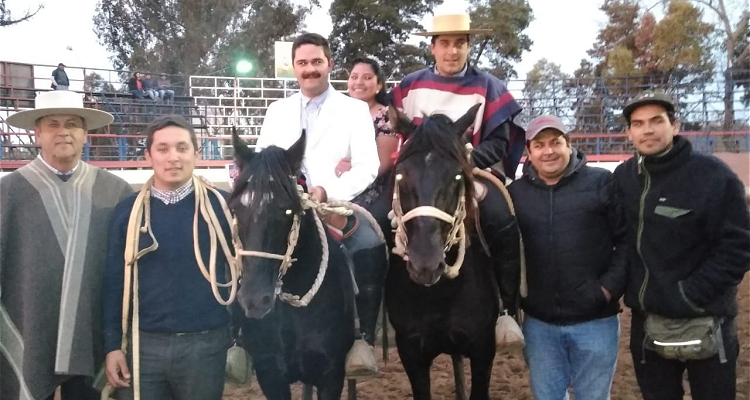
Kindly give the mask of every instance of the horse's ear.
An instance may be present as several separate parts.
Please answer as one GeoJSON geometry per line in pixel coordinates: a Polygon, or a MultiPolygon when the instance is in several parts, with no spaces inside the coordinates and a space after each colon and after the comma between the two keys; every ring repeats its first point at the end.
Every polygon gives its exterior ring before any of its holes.
{"type": "Polygon", "coordinates": [[[391,129],[393,132],[400,133],[404,137],[404,141],[408,140],[411,135],[413,134],[417,127],[406,115],[397,109],[395,105],[391,104],[388,109],[388,116],[391,129]]]}
{"type": "Polygon", "coordinates": [[[306,146],[306,131],[307,130],[303,129],[300,136],[297,141],[284,152],[287,161],[292,168],[292,172],[296,174],[301,168],[302,161],[304,157],[306,146]]]}
{"type": "Polygon", "coordinates": [[[235,161],[240,167],[250,161],[255,153],[253,149],[249,147],[246,141],[240,137],[236,126],[232,126],[232,141],[234,149],[235,161]]]}
{"type": "Polygon", "coordinates": [[[482,104],[481,103],[473,106],[462,116],[452,124],[456,130],[459,137],[462,137],[466,132],[475,122],[477,113],[482,104]]]}

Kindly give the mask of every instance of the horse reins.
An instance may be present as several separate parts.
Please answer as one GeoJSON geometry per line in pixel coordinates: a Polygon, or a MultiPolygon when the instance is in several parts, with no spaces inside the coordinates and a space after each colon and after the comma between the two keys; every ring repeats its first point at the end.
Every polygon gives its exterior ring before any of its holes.
{"type": "Polygon", "coordinates": [[[241,257],[253,257],[281,260],[277,282],[276,295],[283,301],[295,307],[304,307],[308,306],[321,287],[328,267],[329,251],[327,236],[321,217],[328,214],[351,215],[353,211],[358,211],[374,228],[379,238],[385,242],[385,238],[379,225],[367,210],[356,204],[350,202],[336,201],[321,203],[310,196],[301,186],[297,184],[297,190],[303,210],[314,210],[313,214],[322,249],[321,259],[316,279],[308,292],[302,297],[281,291],[283,284],[283,278],[296,260],[292,257],[298,241],[301,224],[300,217],[295,214],[290,231],[288,235],[287,248],[284,255],[252,250],[245,250],[239,237],[238,223],[235,217],[233,224],[233,231],[236,259],[237,264],[241,265],[241,257]]]}
{"type": "MultiPolygon", "coordinates": [[[[193,227],[194,251],[197,263],[202,274],[209,282],[216,300],[223,305],[229,305],[235,300],[240,272],[230,251],[219,219],[213,209],[208,192],[212,192],[218,200],[227,222],[233,220],[230,210],[222,194],[215,189],[205,185],[195,175],[192,179],[196,198],[193,227]],[[209,268],[205,266],[200,249],[197,229],[199,214],[207,224],[211,240],[209,268]],[[232,279],[227,283],[218,282],[216,270],[217,239],[225,256],[232,279]],[[219,291],[219,287],[230,287],[229,299],[224,300],[219,291]]],[[[151,228],[150,191],[154,179],[152,176],[142,187],[135,201],[128,220],[124,257],[124,277],[121,350],[127,354],[128,343],[127,338],[129,323],[132,289],[132,368],[134,400],[140,400],[140,360],[138,274],[138,260],[145,255],[158,249],[158,243],[151,228]],[[152,240],[152,245],[139,251],[140,236],[144,233],[148,233],[152,240]]],[[[102,391],[102,399],[107,399],[112,388],[108,383],[102,391]]]]}

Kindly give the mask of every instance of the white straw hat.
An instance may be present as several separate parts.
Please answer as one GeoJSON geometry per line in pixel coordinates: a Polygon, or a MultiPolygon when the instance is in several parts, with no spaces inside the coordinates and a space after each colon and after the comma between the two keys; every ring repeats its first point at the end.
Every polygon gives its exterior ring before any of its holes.
{"type": "Polygon", "coordinates": [[[86,123],[87,129],[91,130],[103,127],[109,125],[114,119],[112,115],[106,112],[90,108],[85,108],[83,102],[83,96],[76,92],[64,90],[57,90],[39,93],[35,99],[35,109],[22,111],[16,113],[6,118],[6,122],[10,125],[21,129],[34,130],[37,119],[51,115],[77,115],[84,119],[86,123]]]}
{"type": "Polygon", "coordinates": [[[422,36],[433,36],[455,34],[482,34],[491,33],[492,29],[470,29],[470,17],[468,13],[459,13],[457,14],[449,14],[435,15],[433,18],[433,26],[431,31],[419,32],[414,34],[422,36]]]}

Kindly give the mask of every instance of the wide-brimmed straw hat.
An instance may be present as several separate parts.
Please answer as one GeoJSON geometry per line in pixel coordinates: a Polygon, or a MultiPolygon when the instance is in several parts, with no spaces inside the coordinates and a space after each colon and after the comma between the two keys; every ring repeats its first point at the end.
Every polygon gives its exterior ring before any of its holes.
{"type": "Polygon", "coordinates": [[[416,35],[425,36],[452,35],[461,35],[465,34],[469,35],[474,34],[484,34],[491,33],[492,29],[471,29],[470,24],[470,17],[468,13],[460,13],[456,14],[449,14],[435,15],[433,18],[433,23],[432,30],[428,31],[415,33],[416,35]]]}
{"type": "Polygon", "coordinates": [[[72,91],[62,90],[54,90],[56,91],[43,92],[38,94],[35,99],[35,109],[22,111],[16,113],[6,118],[6,122],[10,125],[21,129],[30,130],[35,129],[36,121],[40,118],[51,115],[76,115],[81,117],[85,121],[87,129],[91,130],[103,127],[109,125],[114,119],[112,115],[106,112],[90,108],[84,107],[83,100],[83,95],[72,91]]]}

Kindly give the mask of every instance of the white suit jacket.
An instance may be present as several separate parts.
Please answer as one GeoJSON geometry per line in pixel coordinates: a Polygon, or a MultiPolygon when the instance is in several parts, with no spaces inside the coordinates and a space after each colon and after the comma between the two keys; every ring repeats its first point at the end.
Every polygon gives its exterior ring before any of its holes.
{"type": "MultiPolygon", "coordinates": [[[[375,180],[380,164],[376,145],[374,126],[367,103],[347,96],[329,87],[329,91],[321,107],[311,132],[307,132],[305,155],[302,166],[302,171],[305,175],[308,187],[321,186],[326,190],[329,200],[349,201],[361,193],[375,180]],[[337,178],[334,168],[342,158],[351,158],[351,169],[337,178]]],[[[274,145],[287,150],[301,136],[301,111],[302,97],[299,92],[289,97],[275,101],[268,107],[256,146],[258,150],[274,145]]]]}

